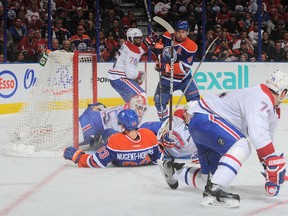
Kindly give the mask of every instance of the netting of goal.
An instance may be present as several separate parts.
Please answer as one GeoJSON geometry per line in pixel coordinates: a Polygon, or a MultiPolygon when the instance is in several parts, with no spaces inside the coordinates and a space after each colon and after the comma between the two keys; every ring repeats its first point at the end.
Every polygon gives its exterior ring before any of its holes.
{"type": "Polygon", "coordinates": [[[59,156],[63,154],[63,149],[68,146],[74,146],[78,148],[78,143],[82,140],[78,118],[80,113],[86,108],[88,104],[97,100],[97,89],[96,84],[97,82],[96,55],[91,53],[72,53],[57,51],[49,52],[46,64],[38,75],[34,86],[29,94],[28,99],[24,104],[9,132],[9,143],[3,147],[2,153],[9,156],[21,156],[25,157],[44,156],[59,156]]]}

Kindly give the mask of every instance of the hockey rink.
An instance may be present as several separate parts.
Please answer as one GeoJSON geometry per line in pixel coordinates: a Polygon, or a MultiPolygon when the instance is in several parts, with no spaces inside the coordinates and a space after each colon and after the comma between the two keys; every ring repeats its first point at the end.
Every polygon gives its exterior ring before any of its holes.
{"type": "MultiPolygon", "coordinates": [[[[158,167],[153,165],[144,167],[122,168],[110,166],[105,169],[79,169],[73,162],[65,160],[61,157],[57,158],[26,158],[8,157],[0,154],[0,216],[75,216],[84,215],[105,216],[182,216],[203,215],[207,216],[218,215],[224,216],[273,215],[288,215],[288,181],[281,186],[280,194],[276,197],[269,197],[264,194],[264,179],[260,173],[262,169],[254,150],[253,153],[243,166],[230,188],[231,192],[238,193],[241,198],[240,207],[235,209],[211,208],[199,206],[202,200],[202,192],[191,187],[180,185],[177,190],[170,189],[164,180],[158,167]]],[[[280,152],[284,152],[288,158],[288,104],[282,104],[281,119],[276,132],[275,143],[276,149],[280,152]]],[[[15,119],[15,115],[0,115],[0,147],[7,143],[8,139],[6,131],[10,123],[15,119]]],[[[144,120],[157,120],[155,108],[150,106],[144,120]]]]}

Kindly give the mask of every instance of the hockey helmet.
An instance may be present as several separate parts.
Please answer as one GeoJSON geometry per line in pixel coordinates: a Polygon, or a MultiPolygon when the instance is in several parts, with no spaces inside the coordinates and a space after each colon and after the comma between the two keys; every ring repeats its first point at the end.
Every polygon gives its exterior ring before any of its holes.
{"type": "Polygon", "coordinates": [[[178,21],[176,24],[176,29],[175,27],[176,31],[181,30],[189,31],[189,25],[187,21],[178,21]]]}
{"type": "Polygon", "coordinates": [[[283,90],[288,89],[288,74],[279,70],[275,70],[277,71],[272,72],[268,79],[267,78],[266,84],[268,88],[269,88],[275,92],[279,95],[281,94],[283,90]]]}
{"type": "Polygon", "coordinates": [[[127,30],[126,37],[127,35],[127,40],[128,40],[133,43],[134,42],[134,38],[137,37],[142,37],[143,35],[142,31],[138,28],[130,28],[127,30]]]}
{"type": "Polygon", "coordinates": [[[135,111],[131,109],[125,109],[121,111],[120,111],[118,115],[118,123],[122,125],[124,129],[129,130],[134,130],[138,128],[139,120],[138,122],[138,117],[135,111]]]}
{"type": "Polygon", "coordinates": [[[135,111],[138,116],[139,120],[139,122],[142,118],[144,114],[148,107],[148,104],[146,99],[143,95],[139,94],[140,95],[136,95],[130,99],[130,101],[123,107],[126,109],[131,109],[135,111]]]}

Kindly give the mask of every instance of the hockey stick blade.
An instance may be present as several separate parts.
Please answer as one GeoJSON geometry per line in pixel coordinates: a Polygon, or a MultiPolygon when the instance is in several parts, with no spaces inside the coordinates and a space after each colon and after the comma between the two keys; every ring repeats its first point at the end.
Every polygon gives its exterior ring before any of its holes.
{"type": "Polygon", "coordinates": [[[159,16],[155,16],[154,15],[153,20],[165,28],[170,34],[174,34],[175,31],[174,30],[172,26],[166,21],[160,17],[159,16]]]}

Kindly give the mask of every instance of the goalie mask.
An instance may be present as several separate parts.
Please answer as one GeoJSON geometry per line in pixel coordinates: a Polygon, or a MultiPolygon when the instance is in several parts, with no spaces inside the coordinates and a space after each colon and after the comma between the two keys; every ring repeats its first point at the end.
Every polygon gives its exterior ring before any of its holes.
{"type": "Polygon", "coordinates": [[[266,83],[267,87],[277,93],[278,95],[278,99],[281,103],[283,101],[285,97],[281,98],[279,98],[280,97],[282,92],[286,89],[288,89],[288,74],[283,72],[279,70],[275,70],[277,71],[272,72],[270,76],[267,80],[266,83]]]}
{"type": "Polygon", "coordinates": [[[140,122],[144,114],[148,107],[147,101],[145,97],[142,95],[137,95],[133,97],[132,97],[130,101],[129,102],[125,104],[124,109],[131,109],[135,111],[138,116],[140,122]]]}

